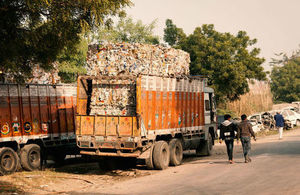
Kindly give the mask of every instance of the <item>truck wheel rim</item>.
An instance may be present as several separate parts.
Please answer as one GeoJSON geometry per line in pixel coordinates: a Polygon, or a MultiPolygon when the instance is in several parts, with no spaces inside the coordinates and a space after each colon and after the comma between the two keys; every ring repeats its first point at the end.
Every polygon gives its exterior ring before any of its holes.
{"type": "Polygon", "coordinates": [[[39,158],[38,157],[38,153],[36,151],[32,151],[29,156],[29,161],[32,163],[37,163],[37,162],[39,158]]]}
{"type": "Polygon", "coordinates": [[[10,154],[7,154],[3,155],[1,162],[2,162],[1,164],[3,168],[7,171],[8,171],[12,168],[13,164],[13,158],[10,154]]]}

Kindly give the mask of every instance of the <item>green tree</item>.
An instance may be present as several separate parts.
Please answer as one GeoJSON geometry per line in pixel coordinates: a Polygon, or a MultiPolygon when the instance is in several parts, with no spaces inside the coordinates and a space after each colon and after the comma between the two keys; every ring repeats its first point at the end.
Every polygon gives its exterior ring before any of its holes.
{"type": "Polygon", "coordinates": [[[298,51],[297,54],[290,57],[286,57],[288,56],[284,54],[282,60],[274,60],[270,63],[274,65],[271,74],[271,88],[273,95],[274,100],[279,101],[287,102],[298,101],[300,100],[300,54],[298,51]]]}
{"type": "Polygon", "coordinates": [[[126,6],[131,5],[130,0],[72,0],[74,1],[64,0],[57,1],[49,0],[1,0],[0,3],[0,56],[0,71],[13,75],[20,80],[31,75],[31,69],[34,64],[38,64],[46,70],[52,69],[52,64],[64,48],[71,48],[80,42],[80,35],[83,31],[92,29],[103,24],[110,25],[112,21],[111,16],[120,16],[125,14],[123,10],[126,6]]]}
{"type": "Polygon", "coordinates": [[[88,41],[86,38],[82,37],[80,42],[73,47],[71,48],[65,47],[59,55],[58,54],[57,60],[59,73],[58,73],[64,83],[71,83],[76,81],[78,75],[81,74],[85,74],[87,70],[83,67],[86,65],[86,60],[88,48],[88,41]]]}
{"type": "Polygon", "coordinates": [[[99,41],[120,42],[140,43],[157,44],[159,44],[159,37],[154,35],[153,31],[156,26],[156,20],[153,21],[149,24],[143,24],[141,20],[139,20],[135,22],[131,17],[126,17],[128,18],[121,18],[117,24],[113,26],[99,28],[96,38],[99,41]]]}
{"type": "Polygon", "coordinates": [[[167,19],[165,25],[166,23],[166,28],[164,28],[164,41],[168,43],[171,46],[177,46],[179,42],[185,39],[186,38],[186,34],[184,32],[182,28],[178,28],[173,22],[171,19],[167,19]]]}
{"type": "Polygon", "coordinates": [[[240,95],[244,94],[249,91],[248,83],[249,79],[255,79],[262,80],[266,79],[266,75],[262,66],[261,66],[265,59],[258,57],[260,49],[253,47],[257,39],[250,39],[246,32],[240,31],[235,35],[228,33],[224,33],[218,32],[214,29],[214,25],[210,24],[195,28],[194,32],[185,39],[179,43],[180,48],[188,52],[189,52],[191,60],[190,70],[192,75],[204,75],[208,77],[210,85],[215,89],[216,97],[219,102],[230,101],[238,99],[240,95]]]}

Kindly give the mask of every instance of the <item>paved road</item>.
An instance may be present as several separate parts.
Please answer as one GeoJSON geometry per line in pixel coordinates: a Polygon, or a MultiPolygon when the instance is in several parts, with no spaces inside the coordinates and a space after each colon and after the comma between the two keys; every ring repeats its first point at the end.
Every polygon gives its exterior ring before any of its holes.
{"type": "Polygon", "coordinates": [[[172,167],[149,176],[134,179],[116,184],[108,188],[92,188],[84,191],[94,192],[96,194],[181,194],[300,194],[300,129],[285,133],[283,140],[278,140],[277,136],[271,136],[259,139],[256,143],[252,141],[252,163],[244,163],[241,150],[241,144],[235,146],[234,158],[236,163],[232,165],[228,164],[225,153],[225,145],[216,145],[214,156],[203,158],[192,158],[188,154],[184,164],[178,167],[172,167]]]}

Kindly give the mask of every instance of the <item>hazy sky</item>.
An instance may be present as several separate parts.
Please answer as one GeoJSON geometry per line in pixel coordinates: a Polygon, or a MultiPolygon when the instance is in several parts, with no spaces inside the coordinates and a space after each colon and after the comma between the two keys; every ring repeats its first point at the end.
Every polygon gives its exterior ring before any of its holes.
{"type": "Polygon", "coordinates": [[[156,19],[158,19],[157,27],[154,33],[163,37],[163,29],[165,26],[165,19],[170,18],[179,27],[183,28],[186,34],[191,34],[196,27],[205,24],[214,24],[217,31],[234,33],[235,34],[240,30],[245,30],[251,38],[258,38],[257,47],[261,48],[261,56],[266,58],[267,62],[276,53],[285,52],[290,53],[294,50],[299,48],[300,40],[300,0],[131,0],[136,4],[127,10],[128,15],[136,19],[140,19],[147,24],[156,19]]]}

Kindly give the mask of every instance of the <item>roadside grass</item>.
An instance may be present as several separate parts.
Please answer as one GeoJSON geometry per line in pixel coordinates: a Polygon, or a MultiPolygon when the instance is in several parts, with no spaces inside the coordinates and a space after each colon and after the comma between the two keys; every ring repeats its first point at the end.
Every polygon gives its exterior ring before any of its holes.
{"type": "MultiPolygon", "coordinates": [[[[256,133],[257,138],[258,137],[263,137],[267,136],[276,135],[278,134],[278,130],[263,130],[256,133]]],[[[293,131],[299,128],[300,127],[295,127],[288,130],[284,130],[284,132],[288,132],[293,131]]]]}
{"type": "Polygon", "coordinates": [[[14,184],[4,181],[0,181],[0,194],[24,194],[24,192],[21,188],[14,184]]]}

